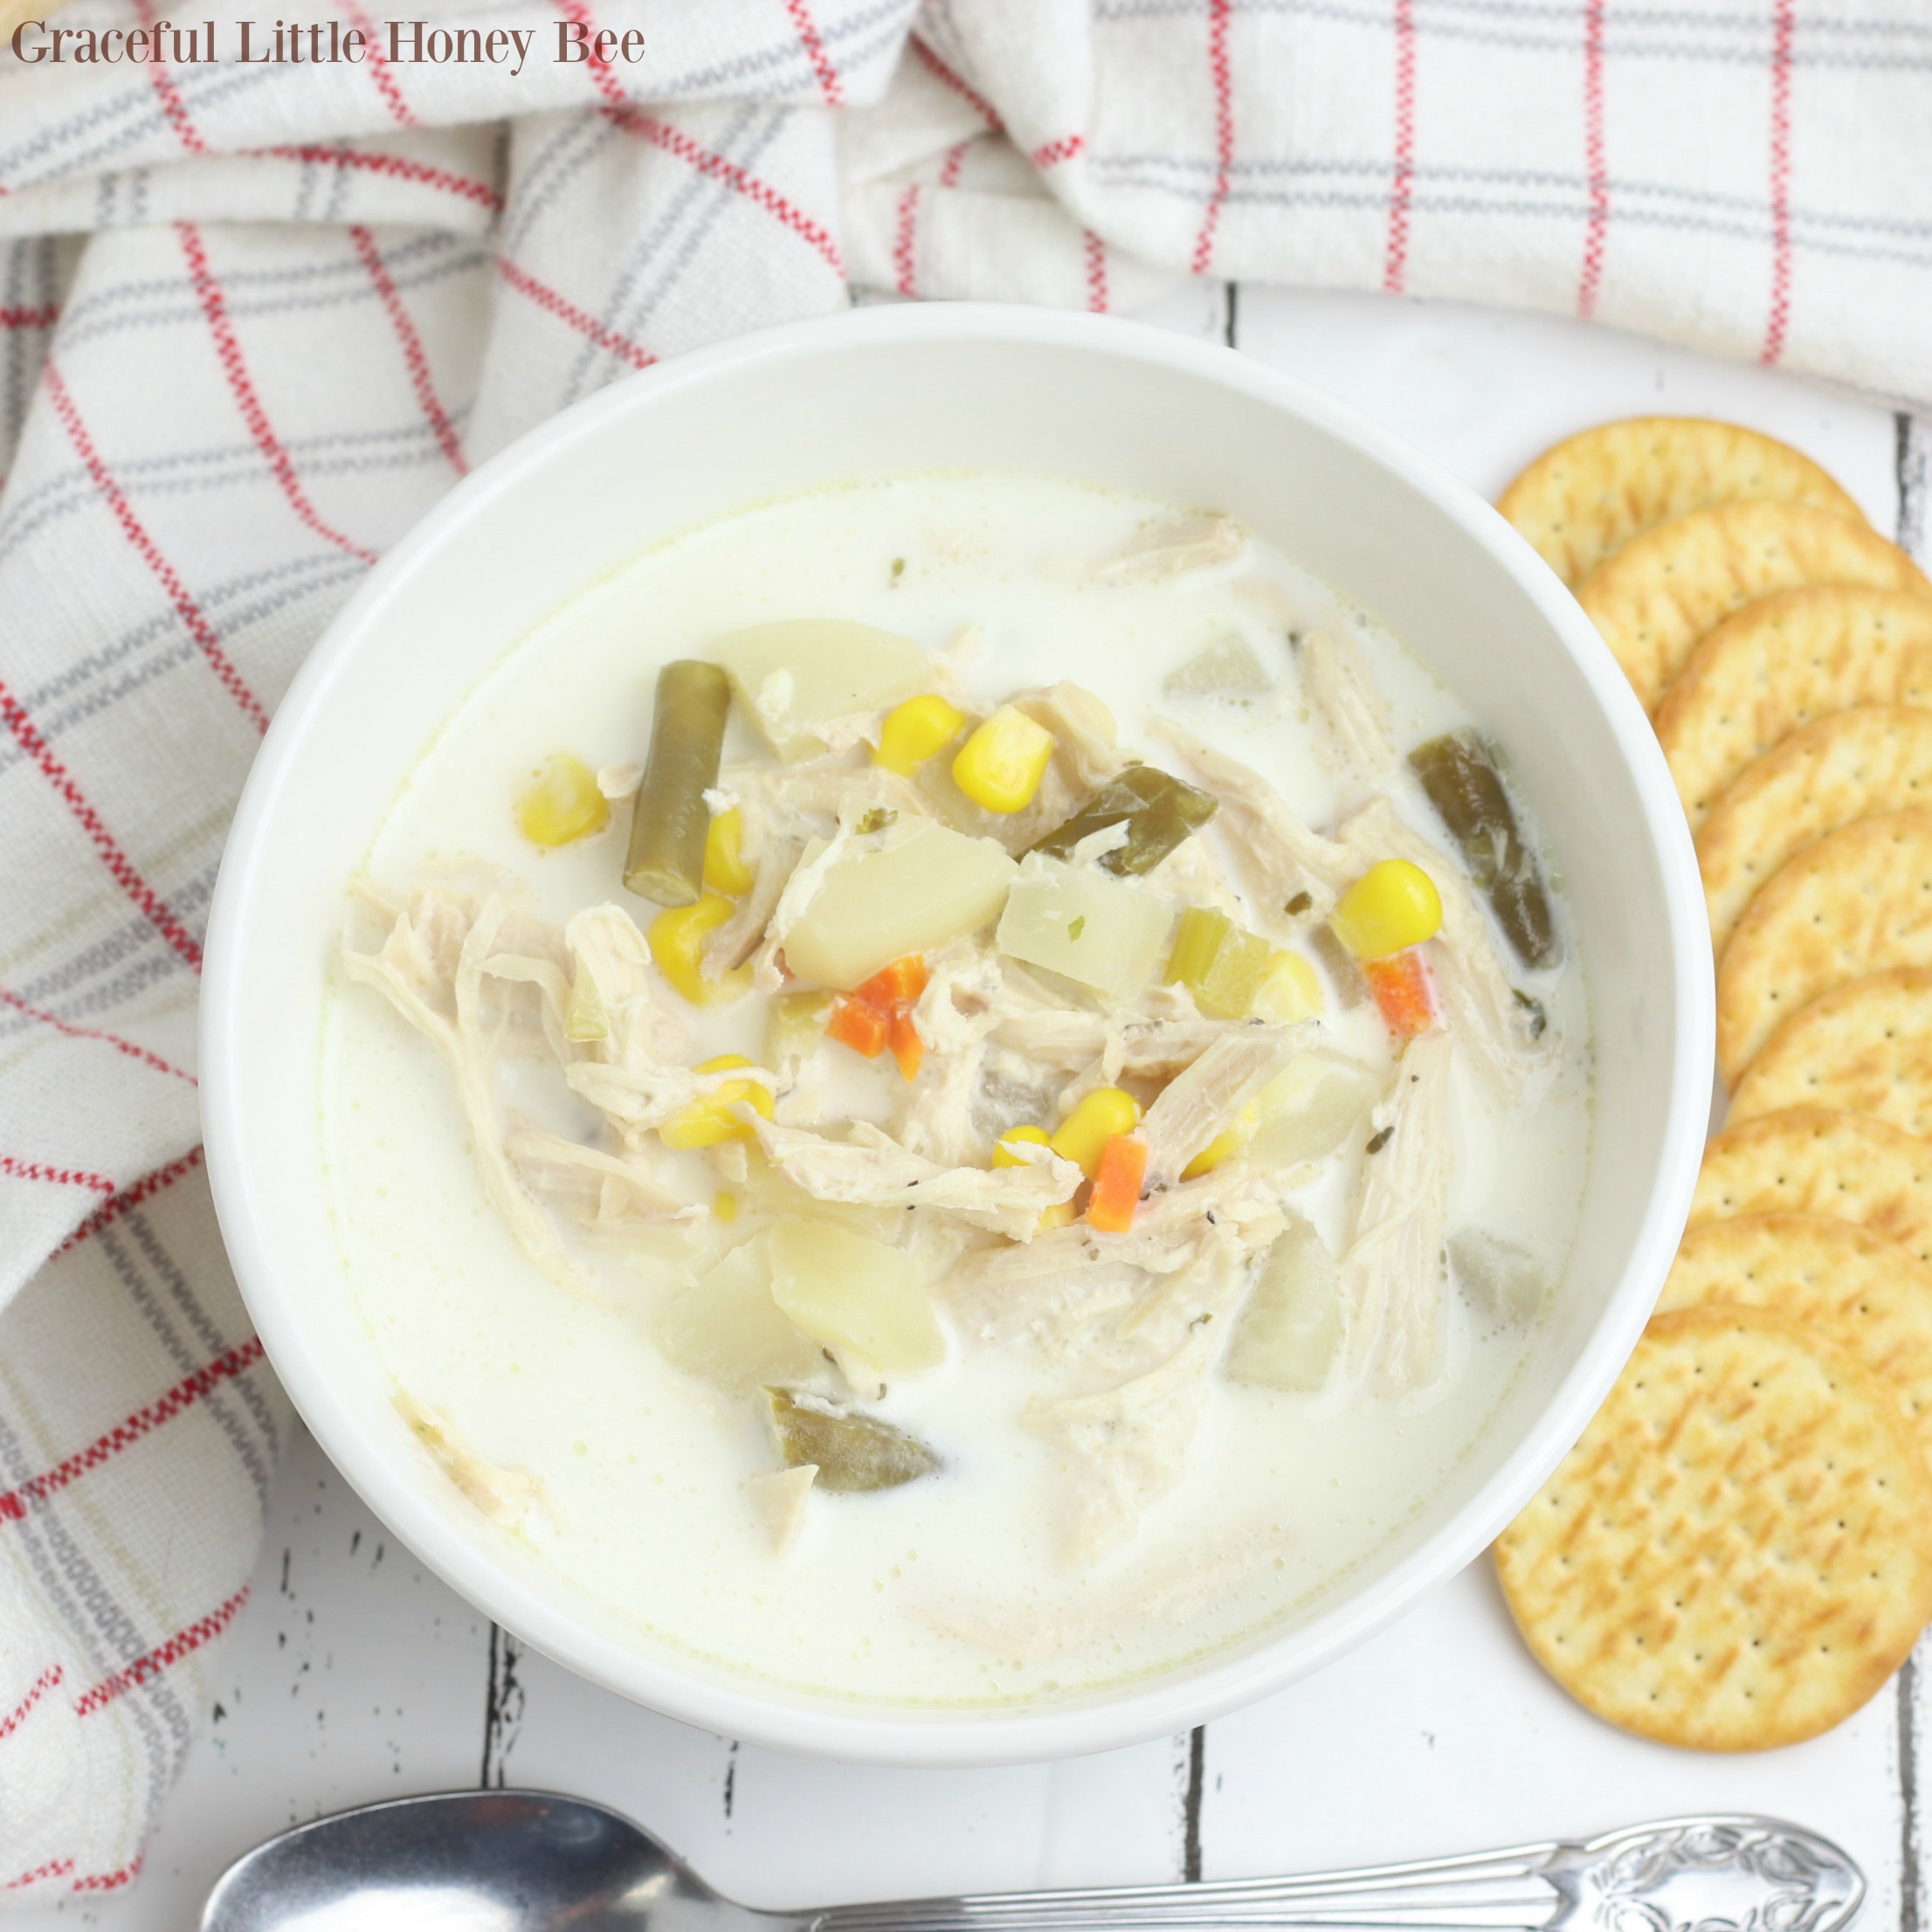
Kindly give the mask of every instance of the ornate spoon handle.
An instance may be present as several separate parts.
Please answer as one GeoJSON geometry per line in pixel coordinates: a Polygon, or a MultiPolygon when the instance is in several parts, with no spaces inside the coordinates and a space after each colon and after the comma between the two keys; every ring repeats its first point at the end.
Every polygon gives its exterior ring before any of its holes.
{"type": "Polygon", "coordinates": [[[837,1908],[811,1917],[810,1932],[1162,1932],[1164,1928],[1294,1928],[1299,1932],[1384,1928],[1393,1932],[1838,1932],[1855,1916],[1866,1893],[1862,1873],[1837,1846],[1799,1828],[1765,1818],[1710,1815],[1633,1827],[1579,1846],[1550,1842],[1462,1857],[1322,1873],[1300,1878],[996,1894],[837,1908]]]}

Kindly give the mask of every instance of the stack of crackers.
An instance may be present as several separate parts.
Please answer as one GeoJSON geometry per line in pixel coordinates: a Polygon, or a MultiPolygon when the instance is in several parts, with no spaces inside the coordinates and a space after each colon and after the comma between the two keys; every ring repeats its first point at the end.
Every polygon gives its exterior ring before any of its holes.
{"type": "Polygon", "coordinates": [[[1651,714],[1697,843],[1717,970],[1718,1070],[1729,1099],[1725,1128],[1708,1143],[1687,1232],[1655,1314],[1614,1392],[1549,1484],[1496,1545],[1496,1564],[1514,1616],[1537,1659],[1588,1708],[1637,1734],[1700,1749],[1756,1749],[1815,1735],[1864,1704],[1905,1658],[1932,1609],[1932,585],[1818,466],[1777,440],[1713,421],[1648,417],[1601,426],[1550,450],[1511,485],[1500,507],[1577,595],[1651,714]]]}

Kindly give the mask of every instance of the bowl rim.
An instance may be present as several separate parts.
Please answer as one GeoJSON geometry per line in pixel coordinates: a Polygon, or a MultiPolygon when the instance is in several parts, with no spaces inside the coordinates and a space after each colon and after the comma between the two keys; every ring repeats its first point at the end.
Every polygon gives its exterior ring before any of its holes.
{"type": "Polygon", "coordinates": [[[489,459],[431,509],[377,564],[317,640],[281,700],[241,796],[219,871],[204,952],[201,1106],[207,1166],[220,1229],[245,1301],[282,1386],[328,1458],[373,1513],[443,1581],[520,1639],[607,1690],[713,1732],[803,1755],[909,1767],[958,1767],[1038,1761],[1109,1749],[1190,1728],[1281,1689],[1377,1632],[1478,1556],[1533,1495],[1594,1414],[1638,1339],[1688,1214],[1706,1125],[1715,1023],[1704,903],[1688,830],[1650,722],[1615,660],[1573,598],[1527,542],[1472,489],[1395,433],[1311,385],[1232,348],[1116,318],[1004,304],[878,306],[783,324],[728,339],[623,378],[542,423],[489,459]],[[246,1181],[246,1079],[230,990],[241,983],[250,887],[271,857],[270,839],[300,744],[390,599],[469,520],[614,417],[747,369],[905,343],[952,343],[1081,350],[1212,383],[1302,419],[1356,449],[1418,493],[1513,578],[1584,679],[1631,776],[1660,880],[1670,954],[1674,1041],[1667,1120],[1632,1257],[1577,1361],[1526,1433],[1476,1494],[1407,1557],[1294,1629],[1149,1680],[1058,1706],[956,1711],[845,1709],[679,1666],[590,1626],[561,1599],[535,1589],[463,1532],[376,1448],[305,1343],[292,1298],[279,1288],[275,1236],[256,1211],[246,1181]]]}

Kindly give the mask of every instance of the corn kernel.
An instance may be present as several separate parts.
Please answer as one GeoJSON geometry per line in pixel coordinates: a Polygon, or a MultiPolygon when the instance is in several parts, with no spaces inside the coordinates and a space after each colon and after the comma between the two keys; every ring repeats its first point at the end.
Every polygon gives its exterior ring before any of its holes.
{"type": "Polygon", "coordinates": [[[1324,1008],[1324,997],[1321,983],[1309,959],[1294,950],[1278,950],[1271,956],[1265,976],[1251,1005],[1251,1016],[1277,1024],[1291,1024],[1317,1017],[1324,1008]]]}
{"type": "MultiPolygon", "coordinates": [[[[683,1149],[711,1146],[730,1139],[749,1137],[752,1129],[731,1111],[736,1103],[748,1102],[765,1119],[773,1118],[774,1106],[770,1092],[761,1083],[749,1080],[728,1080],[683,1108],[659,1128],[660,1139],[668,1149],[683,1149]]],[[[724,1072],[752,1064],[742,1055],[723,1055],[701,1063],[693,1070],[700,1073],[724,1072]]]]}
{"type": "Polygon", "coordinates": [[[1097,1089],[1081,1099],[1048,1142],[1054,1153],[1078,1164],[1087,1179],[1093,1180],[1107,1142],[1114,1135],[1130,1133],[1138,1126],[1143,1113],[1139,1102],[1123,1090],[1112,1087],[1097,1089]]]}
{"type": "Polygon", "coordinates": [[[707,830],[703,865],[703,884],[706,890],[735,896],[749,892],[755,882],[755,871],[745,862],[742,852],[743,825],[742,811],[735,806],[711,818],[707,830]]]}
{"type": "Polygon", "coordinates": [[[646,935],[651,955],[674,990],[693,1004],[704,1004],[743,993],[750,985],[749,969],[742,967],[714,980],[706,978],[701,968],[705,939],[737,910],[730,900],[708,893],[689,906],[665,910],[653,920],[646,935]]]}
{"type": "Polygon", "coordinates": [[[1442,904],[1433,882],[1422,868],[1404,859],[1387,859],[1375,865],[1349,888],[1335,908],[1330,921],[1338,936],[1359,960],[1380,959],[1401,952],[1433,936],[1442,925],[1442,904]]]}
{"type": "Polygon", "coordinates": [[[990,811],[1007,815],[1022,810],[1033,800],[1056,744],[1052,734],[1011,705],[997,710],[973,732],[952,762],[952,777],[970,801],[990,811]]]}
{"type": "Polygon", "coordinates": [[[876,762],[900,776],[908,776],[951,741],[964,722],[964,714],[935,693],[907,700],[888,713],[882,724],[880,744],[873,755],[876,762]]]}
{"type": "Polygon", "coordinates": [[[991,1164],[995,1169],[1017,1167],[1028,1164],[1025,1157],[1013,1151],[1011,1143],[1018,1142],[1042,1146],[1051,1146],[1051,1140],[1045,1129],[1036,1125],[1021,1125],[1011,1128],[1000,1135],[994,1147],[991,1164]]]}
{"type": "Polygon", "coordinates": [[[595,775],[583,761],[568,753],[558,753],[547,759],[532,786],[521,796],[516,804],[517,821],[524,835],[537,845],[558,847],[604,829],[611,816],[610,802],[599,790],[595,775]]]}
{"type": "Polygon", "coordinates": [[[728,1225],[734,1223],[737,1217],[739,1204],[736,1194],[730,1190],[720,1189],[713,1197],[712,1213],[721,1224],[728,1225]]]}

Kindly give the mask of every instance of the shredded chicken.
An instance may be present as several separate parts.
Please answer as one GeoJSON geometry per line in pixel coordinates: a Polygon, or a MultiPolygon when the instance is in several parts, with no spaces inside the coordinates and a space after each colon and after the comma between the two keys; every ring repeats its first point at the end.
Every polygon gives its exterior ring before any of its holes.
{"type": "Polygon", "coordinates": [[[760,1473],[748,1480],[745,1487],[753,1508],[771,1537],[774,1553],[783,1557],[793,1548],[804,1528],[818,1466],[810,1463],[793,1467],[760,1473]]]}
{"type": "Polygon", "coordinates": [[[1451,1038],[1437,1031],[1411,1040],[1402,1057],[1390,1097],[1374,1114],[1374,1151],[1364,1158],[1355,1236],[1342,1259],[1347,1363],[1356,1380],[1372,1373],[1379,1393],[1398,1397],[1425,1387],[1438,1378],[1443,1364],[1444,1249],[1454,1147],[1450,1107],[1451,1038]]]}
{"type": "Polygon", "coordinates": [[[975,1115],[984,1073],[984,1043],[998,1022],[1004,1003],[1002,976],[997,956],[969,942],[956,942],[929,962],[928,983],[914,1013],[914,1024],[926,1048],[924,1065],[901,1123],[900,1138],[907,1148],[944,1167],[974,1164],[983,1150],[975,1115]]]}
{"type": "Polygon", "coordinates": [[[1078,1167],[1038,1147],[1020,1147],[1021,1164],[1007,1168],[944,1167],[905,1148],[867,1123],[854,1122],[851,1138],[842,1142],[762,1120],[742,1107],[767,1156],[788,1181],[815,1198],[864,1205],[914,1208],[955,1215],[970,1225],[1022,1241],[1032,1239],[1045,1209],[1072,1198],[1081,1179],[1078,1167]]]}
{"type": "Polygon", "coordinates": [[[934,1286],[964,1330],[989,1341],[1058,1338],[1070,1358],[1090,1344],[1092,1321],[1144,1302],[1161,1279],[1196,1266],[1208,1245],[1232,1232],[1251,1253],[1263,1250],[1279,1230],[1281,1195],[1308,1178],[1306,1169],[1270,1175],[1231,1159],[1203,1176],[1155,1195],[1143,1204],[1130,1231],[1102,1233],[1081,1221],[1042,1232],[1025,1245],[997,1243],[966,1251],[934,1286]]]}
{"type": "Polygon", "coordinates": [[[687,1224],[703,1218],[703,1205],[685,1201],[662,1183],[638,1155],[614,1156],[555,1135],[513,1114],[504,1144],[508,1159],[531,1191],[592,1234],[607,1239],[651,1242],[664,1233],[667,1224],[687,1224]]]}
{"type": "Polygon", "coordinates": [[[1362,869],[1351,852],[1304,826],[1278,792],[1248,766],[1218,751],[1170,721],[1157,721],[1155,730],[1178,754],[1193,776],[1215,794],[1220,804],[1216,822],[1248,890],[1254,922],[1266,935],[1283,940],[1292,936],[1297,920],[1326,915],[1338,894],[1362,869]],[[1288,915],[1285,908],[1306,894],[1308,901],[1297,914],[1288,915]]]}
{"type": "Polygon", "coordinates": [[[1341,776],[1372,790],[1385,787],[1393,776],[1396,756],[1387,706],[1353,638],[1313,631],[1302,638],[1298,653],[1303,691],[1314,716],[1320,721],[1330,762],[1341,776]]]}
{"type": "Polygon", "coordinates": [[[1358,871],[1390,856],[1405,859],[1425,869],[1436,884],[1443,909],[1442,926],[1430,946],[1432,964],[1451,1030],[1501,1094],[1519,1106],[1528,1104],[1542,1091],[1556,1067],[1557,1041],[1548,1026],[1536,1037],[1541,1010],[1526,1002],[1509,981],[1488,921],[1461,870],[1445,852],[1407,825],[1386,798],[1377,797],[1354,813],[1341,828],[1358,871]]]}
{"type": "Polygon", "coordinates": [[[1250,1025],[1223,1032],[1196,1060],[1170,1081],[1148,1111],[1140,1130],[1148,1145],[1146,1186],[1157,1189],[1174,1183],[1189,1162],[1234,1121],[1239,1112],[1285,1069],[1304,1042],[1304,1028],[1250,1025]]]}
{"type": "MultiPolygon", "coordinates": [[[[450,1066],[479,1171],[492,1201],[529,1259],[562,1282],[576,1287],[579,1278],[547,1212],[519,1176],[503,1145],[501,1113],[495,1089],[497,1066],[511,1029],[530,1025],[527,1010],[520,1019],[513,1003],[495,1001],[486,965],[517,920],[513,907],[500,894],[480,902],[433,887],[413,893],[374,952],[357,949],[352,935],[345,935],[342,963],[349,978],[381,990],[398,1013],[437,1045],[450,1066]]],[[[520,940],[524,949],[537,942],[526,932],[520,940]]]]}
{"type": "Polygon", "coordinates": [[[1111,1013],[1063,1007],[1003,1013],[993,1028],[994,1041],[1039,1068],[1079,1076],[1061,1090],[1064,1105],[1069,1107],[1093,1087],[1115,1084],[1122,1078],[1170,1080],[1232,1031],[1245,1031],[1248,1023],[1204,1018],[1196,1014],[1169,1019],[1145,1018],[1129,1011],[1111,1013]]]}
{"type": "Polygon", "coordinates": [[[665,1004],[645,939],[628,911],[607,901],[577,912],[564,926],[563,942],[574,963],[573,992],[587,975],[605,1021],[605,1036],[596,1050],[604,1060],[618,1067],[650,1067],[677,1063],[689,1057],[693,1039],[689,1026],[665,1004]]]}
{"type": "Polygon", "coordinates": [[[763,784],[749,784],[735,797],[742,818],[741,850],[743,859],[753,870],[753,885],[731,917],[707,937],[700,964],[707,977],[718,978],[747,962],[762,942],[783,892],[804,853],[804,838],[772,829],[770,797],[763,784]]]}
{"type": "Polygon", "coordinates": [[[797,843],[829,832],[834,824],[852,822],[873,811],[911,818],[929,815],[929,806],[915,786],[908,780],[873,762],[838,753],[786,764],[734,766],[724,774],[727,782],[746,802],[748,812],[756,808],[769,837],[797,843]]]}
{"type": "Polygon", "coordinates": [[[1159,582],[1235,560],[1246,547],[1247,534],[1239,524],[1225,515],[1208,514],[1178,518],[1154,528],[1121,555],[1091,570],[1091,582],[1107,586],[1159,582]]]}
{"type": "Polygon", "coordinates": [[[1098,1390],[1061,1397],[1035,1399],[1024,1412],[1025,1425],[1067,1454],[1074,1478],[1066,1498],[1063,1535],[1068,1556],[1076,1562],[1090,1563],[1130,1538],[1148,1508],[1179,1485],[1209,1400],[1208,1376],[1221,1341],[1204,1322],[1163,1363],[1098,1390]]]}
{"type": "Polygon", "coordinates": [[[1064,776],[1068,791],[1077,798],[1094,790],[1118,774],[1129,761],[1120,749],[1112,712],[1101,698],[1075,683],[1066,681],[1016,694],[1011,703],[1054,735],[1053,762],[1064,776]]]}
{"type": "Polygon", "coordinates": [[[397,1411],[459,1492],[480,1512],[512,1532],[528,1528],[534,1510],[549,1508],[542,1480],[526,1468],[493,1465],[475,1453],[443,1413],[399,1389],[392,1397],[397,1411]]]}

